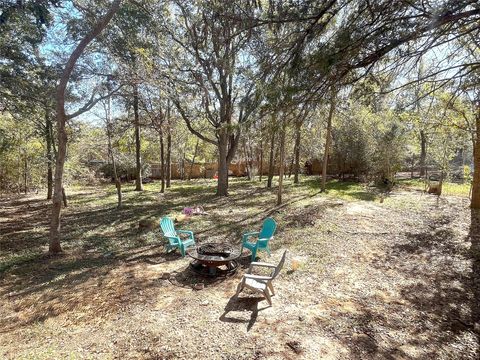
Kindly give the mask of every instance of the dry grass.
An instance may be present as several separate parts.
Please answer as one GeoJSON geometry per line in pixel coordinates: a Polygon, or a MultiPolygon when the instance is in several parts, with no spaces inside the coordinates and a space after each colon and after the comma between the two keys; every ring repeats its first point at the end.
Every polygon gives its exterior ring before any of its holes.
{"type": "Polygon", "coordinates": [[[148,185],[145,193],[137,193],[127,186],[125,207],[119,211],[114,209],[115,199],[113,188],[70,189],[70,205],[65,214],[63,227],[65,254],[53,257],[46,255],[47,222],[44,216],[48,203],[36,197],[2,199],[0,214],[2,228],[0,264],[0,358],[58,359],[62,358],[123,359],[203,358],[216,359],[344,359],[375,358],[408,359],[426,358],[447,359],[474,359],[478,357],[479,313],[479,241],[477,229],[480,215],[469,211],[465,199],[450,197],[439,198],[408,191],[394,192],[381,203],[373,191],[356,184],[333,182],[328,194],[319,194],[316,180],[306,178],[299,187],[288,182],[284,205],[276,208],[274,192],[242,180],[232,181],[231,196],[226,199],[215,198],[213,182],[174,183],[168,194],[158,195],[158,184],[148,185]],[[264,216],[273,216],[280,224],[271,259],[262,254],[262,260],[276,262],[285,248],[289,250],[286,267],[276,282],[272,308],[261,298],[246,292],[239,298],[232,297],[243,270],[231,278],[211,281],[192,274],[188,269],[189,260],[176,254],[165,254],[158,232],[139,232],[136,226],[141,218],[157,219],[166,214],[178,214],[185,205],[201,204],[209,214],[183,222],[182,227],[193,230],[199,242],[224,241],[239,245],[241,232],[259,227],[264,216]],[[192,286],[201,281],[206,285],[203,290],[195,291],[192,286]]]}

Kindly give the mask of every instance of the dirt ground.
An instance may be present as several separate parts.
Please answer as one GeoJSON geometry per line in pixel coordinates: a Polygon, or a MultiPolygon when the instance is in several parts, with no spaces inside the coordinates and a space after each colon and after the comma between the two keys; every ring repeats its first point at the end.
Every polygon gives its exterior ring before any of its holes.
{"type": "Polygon", "coordinates": [[[65,255],[51,256],[46,255],[47,203],[38,196],[0,198],[0,247],[3,264],[0,274],[0,357],[7,359],[194,359],[479,359],[480,310],[480,214],[469,211],[467,198],[438,197],[398,188],[384,198],[375,197],[364,200],[324,195],[314,191],[287,189],[285,206],[274,207],[274,193],[254,186],[234,185],[229,199],[217,199],[202,186],[144,198],[126,205],[122,215],[115,216],[108,199],[100,203],[102,188],[82,191],[65,212],[65,255]],[[203,204],[209,214],[178,226],[196,231],[197,242],[224,241],[239,244],[241,232],[258,228],[265,216],[273,216],[278,222],[278,233],[272,244],[272,257],[260,252],[260,260],[276,263],[284,250],[288,250],[286,266],[276,281],[272,307],[261,297],[245,291],[237,299],[233,294],[245,268],[228,279],[206,280],[188,271],[189,257],[181,258],[178,253],[165,254],[158,232],[139,232],[135,227],[139,212],[157,218],[184,205],[189,191],[195,193],[187,201],[203,204]],[[197,283],[204,283],[204,290],[193,290],[197,283]],[[98,199],[95,207],[88,202],[90,198],[98,199]]]}

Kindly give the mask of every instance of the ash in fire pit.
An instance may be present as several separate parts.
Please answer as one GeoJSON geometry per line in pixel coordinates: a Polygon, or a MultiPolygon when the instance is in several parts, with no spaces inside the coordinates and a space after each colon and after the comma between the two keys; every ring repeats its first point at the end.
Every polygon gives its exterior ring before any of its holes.
{"type": "Polygon", "coordinates": [[[236,261],[241,255],[240,250],[228,244],[207,243],[196,247],[198,248],[187,250],[187,254],[194,259],[190,264],[190,268],[197,273],[201,275],[212,276],[225,276],[234,274],[238,267],[238,262],[236,261]]]}
{"type": "Polygon", "coordinates": [[[229,258],[232,252],[232,248],[228,245],[224,244],[213,244],[208,243],[210,244],[205,244],[198,247],[197,250],[198,254],[210,256],[222,257],[223,259],[229,258]]]}

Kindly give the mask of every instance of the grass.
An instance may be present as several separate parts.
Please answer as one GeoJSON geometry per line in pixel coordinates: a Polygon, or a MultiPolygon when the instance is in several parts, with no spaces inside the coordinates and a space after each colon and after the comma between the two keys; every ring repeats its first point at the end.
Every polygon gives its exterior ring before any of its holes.
{"type": "MultiPolygon", "coordinates": [[[[326,193],[325,195],[331,198],[337,198],[349,201],[360,200],[369,201],[373,201],[377,199],[376,189],[368,188],[365,184],[349,181],[331,180],[326,183],[326,193]]],[[[311,193],[318,193],[321,189],[321,180],[317,177],[303,179],[299,188],[305,187],[309,189],[311,193]]]]}
{"type": "MultiPolygon", "coordinates": [[[[116,209],[116,190],[112,183],[100,186],[82,187],[75,186],[67,189],[69,207],[62,212],[62,243],[65,250],[74,251],[116,252],[146,244],[156,243],[158,236],[150,233],[138,235],[137,227],[140,219],[159,219],[165,215],[176,217],[184,207],[195,205],[203,205],[207,210],[226,207],[225,215],[215,217],[214,221],[201,217],[194,217],[189,224],[194,231],[204,231],[206,236],[214,236],[215,232],[225,233],[229,236],[240,236],[246,223],[252,219],[264,217],[275,212],[277,217],[283,217],[287,215],[281,208],[276,210],[276,187],[268,189],[258,181],[249,181],[243,178],[230,178],[229,198],[220,199],[215,196],[216,184],[215,180],[174,181],[172,187],[161,195],[159,181],[144,185],[144,192],[134,191],[134,184],[126,184],[122,185],[123,199],[123,206],[121,210],[116,209]],[[229,217],[234,221],[223,221],[229,217]]],[[[285,179],[284,205],[291,209],[299,209],[311,206],[321,199],[337,199],[345,201],[379,201],[381,190],[361,183],[335,180],[327,181],[326,193],[320,193],[321,182],[319,177],[301,177],[300,184],[293,184],[293,179],[285,179]]],[[[28,243],[28,246],[9,250],[8,244],[0,256],[0,274],[14,266],[33,260],[46,251],[48,242],[48,219],[38,217],[20,231],[14,231],[9,239],[11,243],[28,243]]],[[[444,195],[468,196],[468,186],[448,183],[444,183],[444,195]]],[[[423,183],[418,180],[401,180],[399,185],[408,189],[423,189],[423,183]]],[[[392,200],[386,199],[386,203],[399,207],[408,207],[416,205],[408,200],[392,200]]],[[[272,183],[276,184],[277,178],[272,183]]]]}
{"type": "MultiPolygon", "coordinates": [[[[122,184],[123,200],[122,210],[116,209],[116,190],[113,184],[84,187],[74,186],[67,189],[69,207],[62,211],[62,245],[67,252],[86,251],[104,253],[121,251],[158,241],[158,233],[139,234],[137,228],[140,219],[160,219],[163,215],[178,216],[184,207],[195,205],[203,205],[207,211],[214,210],[218,207],[225,207],[225,214],[208,218],[194,217],[188,225],[195,231],[204,231],[206,236],[215,236],[215,232],[225,233],[229,236],[240,236],[246,223],[250,223],[254,219],[264,217],[276,211],[276,177],[273,189],[268,189],[258,181],[249,181],[243,178],[230,178],[229,197],[224,199],[215,197],[216,181],[210,180],[174,181],[171,188],[166,190],[166,194],[160,194],[160,185],[158,181],[144,185],[144,191],[140,192],[135,191],[134,184],[122,184]]],[[[11,244],[25,244],[25,246],[10,248],[6,244],[0,256],[0,274],[11,268],[36,259],[46,251],[48,243],[48,219],[40,207],[49,204],[40,198],[23,203],[22,215],[31,218],[20,231],[11,231],[9,239],[11,244]],[[38,201],[38,214],[29,213],[31,208],[38,201]]],[[[316,177],[301,177],[301,184],[293,184],[293,179],[285,179],[284,203],[288,208],[299,209],[309,206],[320,199],[340,199],[348,201],[366,200],[371,202],[377,198],[374,191],[359,183],[333,180],[328,182],[326,193],[320,193],[320,179],[316,177]]],[[[280,209],[276,213],[276,218],[288,215],[280,209]]]]}
{"type": "Polygon", "coordinates": [[[27,250],[22,252],[19,254],[11,253],[3,257],[0,263],[0,274],[8,270],[13,267],[28,263],[38,259],[42,254],[39,252],[32,252],[27,250]]]}
{"type": "MultiPolygon", "coordinates": [[[[461,184],[449,182],[444,182],[442,188],[442,195],[446,196],[450,196],[469,197],[470,193],[471,185],[468,183],[461,184]]],[[[398,185],[407,189],[420,190],[422,191],[425,190],[425,181],[422,179],[403,179],[398,181],[398,185]]]]}

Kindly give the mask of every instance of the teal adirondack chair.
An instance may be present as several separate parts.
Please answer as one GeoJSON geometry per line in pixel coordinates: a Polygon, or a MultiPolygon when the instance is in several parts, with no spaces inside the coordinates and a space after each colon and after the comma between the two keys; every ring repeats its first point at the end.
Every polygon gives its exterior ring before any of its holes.
{"type": "Polygon", "coordinates": [[[167,252],[173,249],[178,248],[184,257],[186,252],[187,247],[195,245],[194,235],[192,231],[182,230],[175,230],[174,224],[172,220],[168,217],[163,217],[160,222],[160,226],[163,232],[164,237],[168,239],[168,243],[166,246],[166,250],[167,252]],[[188,234],[189,236],[187,239],[183,240],[180,238],[179,234],[188,234]]]}
{"type": "Polygon", "coordinates": [[[252,252],[251,259],[253,261],[255,261],[257,252],[259,250],[266,250],[269,255],[270,255],[269,241],[273,238],[277,225],[273,218],[265,218],[262,228],[260,232],[251,232],[243,234],[242,243],[243,247],[248,249],[252,252]],[[255,237],[258,239],[255,243],[248,241],[250,237],[255,237]]]}

